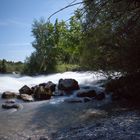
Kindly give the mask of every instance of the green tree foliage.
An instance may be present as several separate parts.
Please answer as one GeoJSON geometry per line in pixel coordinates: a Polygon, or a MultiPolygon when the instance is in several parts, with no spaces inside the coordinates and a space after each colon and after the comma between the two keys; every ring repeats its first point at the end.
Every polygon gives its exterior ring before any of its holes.
{"type": "Polygon", "coordinates": [[[0,73],[12,73],[13,72],[22,73],[24,65],[23,63],[19,61],[19,62],[6,61],[5,59],[1,60],[0,61],[0,73]]]}
{"type": "Polygon", "coordinates": [[[84,20],[83,21],[84,39],[82,44],[83,46],[83,54],[81,59],[81,63],[84,65],[93,69],[95,68],[105,70],[115,70],[124,72],[131,73],[138,71],[140,71],[140,41],[139,43],[140,38],[139,33],[140,35],[140,2],[136,0],[84,0],[84,5],[83,12],[82,10],[84,20]]]}
{"type": "Polygon", "coordinates": [[[70,19],[69,23],[67,25],[64,21],[60,22],[60,38],[58,47],[60,48],[62,52],[61,53],[63,54],[61,58],[63,59],[61,60],[64,64],[64,62],[67,63],[75,64],[79,63],[79,55],[80,55],[79,53],[81,37],[81,30],[82,30],[80,21],[79,20],[76,16],[72,16],[70,19]]]}
{"type": "Polygon", "coordinates": [[[53,24],[49,22],[45,22],[42,18],[40,21],[35,20],[32,28],[32,32],[35,39],[31,46],[33,46],[35,50],[31,55],[30,57],[26,59],[25,64],[25,72],[29,74],[44,73],[46,73],[55,70],[56,64],[64,63],[71,64],[69,63],[74,64],[78,63],[79,53],[79,47],[81,35],[81,26],[80,22],[76,16],[74,16],[70,18],[70,22],[68,23],[61,21],[60,22],[56,19],[55,23],[53,24]]]}
{"type": "Polygon", "coordinates": [[[39,21],[35,20],[33,25],[32,32],[35,39],[32,45],[35,49],[35,52],[32,53],[30,57],[26,59],[25,64],[26,62],[25,68],[25,72],[29,73],[30,74],[41,73],[45,73],[50,71],[48,70],[53,70],[55,66],[56,62],[56,58],[57,54],[55,43],[54,30],[54,25],[52,23],[46,22],[42,19],[39,21]]]}

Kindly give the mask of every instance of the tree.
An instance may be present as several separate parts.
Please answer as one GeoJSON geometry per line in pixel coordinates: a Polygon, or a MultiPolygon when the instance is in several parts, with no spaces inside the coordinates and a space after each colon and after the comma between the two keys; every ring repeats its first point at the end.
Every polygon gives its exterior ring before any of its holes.
{"type": "Polygon", "coordinates": [[[139,33],[140,35],[140,2],[136,0],[132,1],[133,0],[109,0],[111,1],[105,0],[100,1],[96,0],[84,0],[83,17],[84,18],[83,23],[84,36],[83,45],[83,55],[81,59],[83,60],[84,65],[91,66],[92,68],[96,68],[109,71],[109,70],[122,71],[120,72],[131,73],[140,71],[140,62],[138,61],[140,58],[140,44],[139,42],[140,38],[139,33]]]}
{"type": "Polygon", "coordinates": [[[35,39],[32,45],[35,49],[35,51],[30,57],[26,59],[26,62],[27,66],[25,66],[25,71],[28,71],[30,73],[45,73],[49,71],[49,70],[53,70],[55,66],[55,62],[56,57],[55,55],[56,51],[55,46],[55,42],[53,32],[54,34],[54,27],[52,23],[46,22],[44,22],[46,21],[42,19],[39,21],[35,20],[33,25],[32,32],[35,39]]]}
{"type": "Polygon", "coordinates": [[[1,63],[0,72],[2,73],[6,73],[7,71],[6,64],[6,60],[4,58],[1,63]]]}

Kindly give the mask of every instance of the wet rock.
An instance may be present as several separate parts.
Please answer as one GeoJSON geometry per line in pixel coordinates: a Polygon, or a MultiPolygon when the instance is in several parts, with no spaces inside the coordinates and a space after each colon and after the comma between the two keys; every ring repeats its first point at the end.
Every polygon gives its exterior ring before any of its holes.
{"type": "Polygon", "coordinates": [[[58,84],[58,88],[59,90],[70,91],[75,90],[79,90],[79,86],[77,81],[74,79],[60,79],[58,84]]]}
{"type": "Polygon", "coordinates": [[[3,105],[2,103],[2,108],[7,109],[14,109],[12,108],[19,109],[20,107],[20,105],[19,104],[11,103],[4,103],[3,105]]]}
{"type": "Polygon", "coordinates": [[[31,87],[30,89],[27,85],[24,85],[23,87],[19,89],[19,93],[22,94],[26,94],[31,95],[32,93],[31,87]]]}
{"type": "Polygon", "coordinates": [[[18,95],[16,93],[7,91],[5,93],[4,91],[1,97],[1,98],[5,99],[16,98],[18,95]]]}
{"type": "Polygon", "coordinates": [[[26,102],[32,102],[34,100],[32,96],[27,94],[20,94],[19,98],[26,102]]]}
{"type": "Polygon", "coordinates": [[[33,95],[36,91],[36,90],[39,86],[40,85],[36,85],[32,87],[31,86],[32,93],[33,95]]]}
{"type": "Polygon", "coordinates": [[[35,99],[36,100],[47,100],[51,98],[51,96],[55,95],[53,93],[55,90],[56,84],[54,84],[54,83],[50,81],[46,83],[42,83],[38,85],[31,88],[33,92],[33,96],[35,99]]]}
{"type": "Polygon", "coordinates": [[[33,97],[30,95],[26,94],[22,94],[18,97],[21,99],[26,102],[30,102],[34,101],[33,97]]]}
{"type": "Polygon", "coordinates": [[[51,90],[47,88],[46,88],[43,86],[37,86],[35,87],[34,88],[33,95],[36,100],[46,100],[50,99],[53,94],[51,90]]]}
{"type": "Polygon", "coordinates": [[[103,100],[105,97],[105,93],[104,92],[100,92],[102,93],[98,93],[96,96],[96,99],[99,100],[103,100]]]}
{"type": "Polygon", "coordinates": [[[85,89],[83,90],[79,90],[77,93],[77,97],[88,97],[93,98],[91,97],[96,97],[96,91],[93,89],[86,89],[88,90],[85,89]]]}
{"type": "Polygon", "coordinates": [[[82,103],[84,101],[82,99],[78,98],[70,98],[63,100],[68,103],[82,103]]]}
{"type": "Polygon", "coordinates": [[[50,81],[46,83],[42,83],[38,85],[41,86],[42,86],[46,89],[51,90],[49,91],[54,92],[55,90],[56,84],[54,84],[54,83],[50,81]]]}

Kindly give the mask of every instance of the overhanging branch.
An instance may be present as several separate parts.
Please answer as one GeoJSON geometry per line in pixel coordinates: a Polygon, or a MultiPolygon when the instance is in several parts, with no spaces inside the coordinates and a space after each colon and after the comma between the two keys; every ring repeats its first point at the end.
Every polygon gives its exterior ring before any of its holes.
{"type": "Polygon", "coordinates": [[[60,9],[52,14],[48,17],[48,21],[50,21],[51,17],[60,12],[63,11],[63,10],[73,6],[78,5],[84,3],[82,0],[82,2],[72,3],[75,2],[74,0],[73,2],[66,6],[60,9]]]}

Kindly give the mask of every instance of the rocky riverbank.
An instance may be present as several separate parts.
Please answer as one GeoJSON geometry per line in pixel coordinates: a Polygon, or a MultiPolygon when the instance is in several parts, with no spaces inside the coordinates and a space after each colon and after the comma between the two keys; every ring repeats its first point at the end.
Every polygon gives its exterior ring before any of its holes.
{"type": "Polygon", "coordinates": [[[117,140],[140,140],[140,111],[138,106],[136,107],[130,105],[129,108],[126,101],[122,101],[120,102],[116,102],[103,107],[100,111],[93,111],[92,109],[85,112],[84,116],[87,120],[81,124],[77,125],[74,125],[66,127],[48,136],[44,135],[40,136],[41,135],[36,135],[29,138],[28,140],[117,140]]]}

